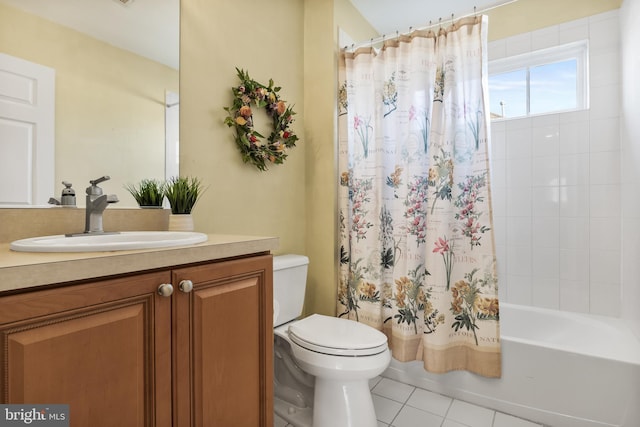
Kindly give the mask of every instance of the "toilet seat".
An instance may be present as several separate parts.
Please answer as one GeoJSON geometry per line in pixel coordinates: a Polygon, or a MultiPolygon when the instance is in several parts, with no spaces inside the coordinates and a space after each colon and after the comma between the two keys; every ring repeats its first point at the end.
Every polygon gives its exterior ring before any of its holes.
{"type": "Polygon", "coordinates": [[[369,326],[355,321],[316,314],[314,314],[306,318],[295,322],[289,326],[289,337],[292,342],[308,350],[319,353],[336,356],[347,356],[351,357],[366,356],[372,356],[387,351],[387,337],[381,332],[369,326]]]}

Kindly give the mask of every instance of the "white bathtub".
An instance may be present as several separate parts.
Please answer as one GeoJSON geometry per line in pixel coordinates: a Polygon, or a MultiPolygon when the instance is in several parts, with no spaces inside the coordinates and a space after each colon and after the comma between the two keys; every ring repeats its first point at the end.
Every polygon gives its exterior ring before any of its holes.
{"type": "Polygon", "coordinates": [[[383,376],[459,399],[554,427],[640,427],[640,342],[623,321],[618,319],[501,303],[500,309],[503,374],[501,379],[489,379],[465,372],[454,372],[438,375],[425,372],[421,362],[402,363],[394,360],[383,376]]]}

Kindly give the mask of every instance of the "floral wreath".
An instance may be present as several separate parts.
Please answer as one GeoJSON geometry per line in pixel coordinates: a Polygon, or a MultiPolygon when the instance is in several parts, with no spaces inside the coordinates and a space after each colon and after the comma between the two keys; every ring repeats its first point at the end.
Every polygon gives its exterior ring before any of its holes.
{"type": "Polygon", "coordinates": [[[281,164],[287,158],[286,149],[294,147],[298,138],[289,128],[296,113],[279,98],[278,93],[281,87],[275,87],[271,78],[268,87],[251,79],[248,73],[243,70],[236,68],[241,84],[232,88],[234,96],[233,106],[223,108],[229,114],[223,122],[230,127],[235,127],[236,132],[235,141],[242,154],[243,161],[252,163],[261,171],[267,170],[268,162],[274,164],[281,164]],[[251,104],[259,108],[265,107],[267,114],[273,119],[273,132],[263,141],[265,137],[253,128],[253,112],[251,104]]]}

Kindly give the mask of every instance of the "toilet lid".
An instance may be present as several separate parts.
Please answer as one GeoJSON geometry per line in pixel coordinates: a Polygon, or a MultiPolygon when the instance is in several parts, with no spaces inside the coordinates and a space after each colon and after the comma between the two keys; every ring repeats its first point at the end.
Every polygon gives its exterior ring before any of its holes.
{"type": "Polygon", "coordinates": [[[295,343],[309,350],[326,354],[344,356],[366,356],[378,354],[387,350],[387,337],[381,332],[367,325],[355,321],[315,314],[296,322],[289,326],[289,338],[295,343]]]}

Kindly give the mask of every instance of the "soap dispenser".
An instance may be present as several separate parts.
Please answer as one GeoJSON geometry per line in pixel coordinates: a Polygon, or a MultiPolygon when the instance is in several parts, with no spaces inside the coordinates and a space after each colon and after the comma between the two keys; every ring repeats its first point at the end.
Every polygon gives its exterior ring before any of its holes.
{"type": "Polygon", "coordinates": [[[71,183],[64,181],[61,183],[66,187],[62,190],[62,194],[60,199],[58,199],[51,197],[47,203],[60,206],[65,207],[76,207],[76,200],[75,191],[72,187],[71,183]]]}
{"type": "Polygon", "coordinates": [[[72,187],[72,183],[64,181],[61,183],[66,187],[62,190],[61,203],[62,206],[72,207],[76,207],[76,198],[75,191],[72,187]]]}

